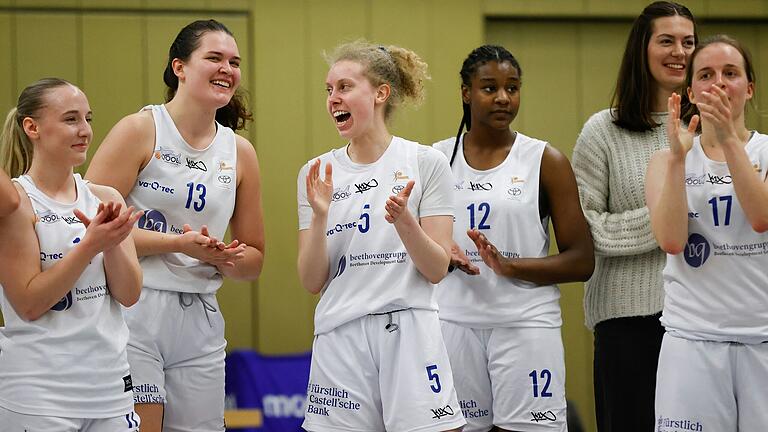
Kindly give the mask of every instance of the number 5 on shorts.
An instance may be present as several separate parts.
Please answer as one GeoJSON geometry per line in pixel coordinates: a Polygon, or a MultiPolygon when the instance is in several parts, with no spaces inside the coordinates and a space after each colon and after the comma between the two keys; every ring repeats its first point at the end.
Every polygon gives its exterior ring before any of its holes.
{"type": "Polygon", "coordinates": [[[441,390],[441,386],[438,374],[437,375],[436,371],[438,367],[437,365],[430,365],[426,367],[427,376],[430,382],[434,381],[434,384],[431,384],[430,387],[434,393],[439,393],[441,390]]]}

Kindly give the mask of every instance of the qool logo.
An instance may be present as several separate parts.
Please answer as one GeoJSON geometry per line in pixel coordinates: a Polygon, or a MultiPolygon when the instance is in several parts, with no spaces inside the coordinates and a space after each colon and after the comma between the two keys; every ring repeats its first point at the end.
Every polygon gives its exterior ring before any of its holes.
{"type": "Polygon", "coordinates": [[[704,264],[710,255],[711,249],[710,245],[706,239],[701,235],[697,233],[693,233],[689,237],[683,253],[685,261],[692,267],[697,268],[704,264]]]}
{"type": "Polygon", "coordinates": [[[454,189],[457,191],[465,189],[464,188],[464,180],[461,180],[454,185],[454,189]]]}
{"type": "Polygon", "coordinates": [[[343,190],[339,187],[340,188],[335,188],[332,195],[332,201],[335,202],[348,199],[353,195],[350,191],[350,185],[347,185],[343,190]]]}
{"type": "Polygon", "coordinates": [[[57,222],[61,219],[59,215],[49,210],[37,216],[38,220],[39,221],[45,224],[52,224],[57,222]]]}
{"type": "Polygon", "coordinates": [[[160,211],[152,209],[147,209],[141,217],[137,223],[139,228],[163,233],[167,232],[167,222],[165,217],[160,211]]]}
{"type": "Polygon", "coordinates": [[[169,164],[177,166],[181,165],[181,153],[176,153],[169,149],[164,149],[160,146],[155,153],[155,158],[169,164]]]}
{"type": "Polygon", "coordinates": [[[72,292],[70,291],[57,303],[50,309],[56,311],[64,311],[69,309],[72,307],[73,301],[72,292]]]}
{"type": "Polygon", "coordinates": [[[705,174],[698,175],[694,174],[686,174],[685,183],[686,186],[701,186],[705,184],[705,174]]]}

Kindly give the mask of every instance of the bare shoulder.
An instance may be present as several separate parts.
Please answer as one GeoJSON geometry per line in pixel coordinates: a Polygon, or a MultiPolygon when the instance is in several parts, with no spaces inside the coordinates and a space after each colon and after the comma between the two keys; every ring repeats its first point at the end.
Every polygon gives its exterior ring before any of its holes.
{"type": "Polygon", "coordinates": [[[244,137],[238,134],[235,134],[235,138],[238,157],[239,158],[241,157],[256,158],[256,152],[254,147],[250,141],[244,137]]]}
{"type": "Polygon", "coordinates": [[[118,203],[124,204],[125,203],[124,199],[120,193],[114,188],[110,186],[96,184],[94,183],[89,183],[88,186],[91,191],[100,201],[105,202],[112,201],[118,203]]]}
{"type": "Polygon", "coordinates": [[[567,166],[570,167],[570,163],[566,155],[556,148],[551,145],[552,144],[547,144],[544,149],[541,163],[543,167],[550,167],[555,168],[567,166]]]}

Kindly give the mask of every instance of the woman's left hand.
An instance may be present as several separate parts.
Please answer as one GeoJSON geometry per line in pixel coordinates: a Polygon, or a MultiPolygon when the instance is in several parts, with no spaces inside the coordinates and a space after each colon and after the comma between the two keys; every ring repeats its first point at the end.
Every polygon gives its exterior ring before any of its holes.
{"type": "Polygon", "coordinates": [[[416,183],[412,180],[407,183],[404,189],[395,196],[390,196],[387,200],[385,206],[386,213],[385,218],[388,222],[393,224],[397,222],[402,215],[408,211],[407,203],[410,195],[415,184],[416,183]]]}

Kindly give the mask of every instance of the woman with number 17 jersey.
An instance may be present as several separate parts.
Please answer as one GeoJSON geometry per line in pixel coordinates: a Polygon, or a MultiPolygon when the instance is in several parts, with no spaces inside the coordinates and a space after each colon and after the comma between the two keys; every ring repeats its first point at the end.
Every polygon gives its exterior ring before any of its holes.
{"type": "Polygon", "coordinates": [[[768,422],[768,392],[764,391],[768,380],[768,286],[765,272],[768,265],[768,185],[765,178],[768,165],[768,136],[747,129],[745,118],[746,103],[754,96],[755,75],[749,53],[737,40],[725,35],[714,35],[698,45],[692,54],[686,78],[688,107],[681,107],[681,96],[675,93],[667,100],[670,114],[667,126],[669,148],[656,152],[649,163],[646,188],[653,232],[667,259],[663,274],[666,295],[661,321],[665,328],[659,359],[655,400],[656,423],[660,432],[682,427],[687,430],[737,432],[764,431],[768,422]]]}
{"type": "Polygon", "coordinates": [[[566,431],[565,372],[562,341],[558,283],[587,279],[592,272],[594,261],[591,238],[579,203],[575,179],[567,158],[546,143],[509,129],[520,106],[521,69],[515,57],[502,47],[486,45],[473,50],[463,63],[461,92],[464,114],[458,136],[433,145],[450,159],[454,180],[455,216],[452,264],[456,269],[439,284],[438,293],[442,331],[449,354],[460,405],[468,423],[465,431],[511,430],[518,431],[551,430],[566,431]],[[549,256],[549,219],[552,219],[560,254],[549,256]],[[465,124],[468,132],[462,135],[465,124]]]}

